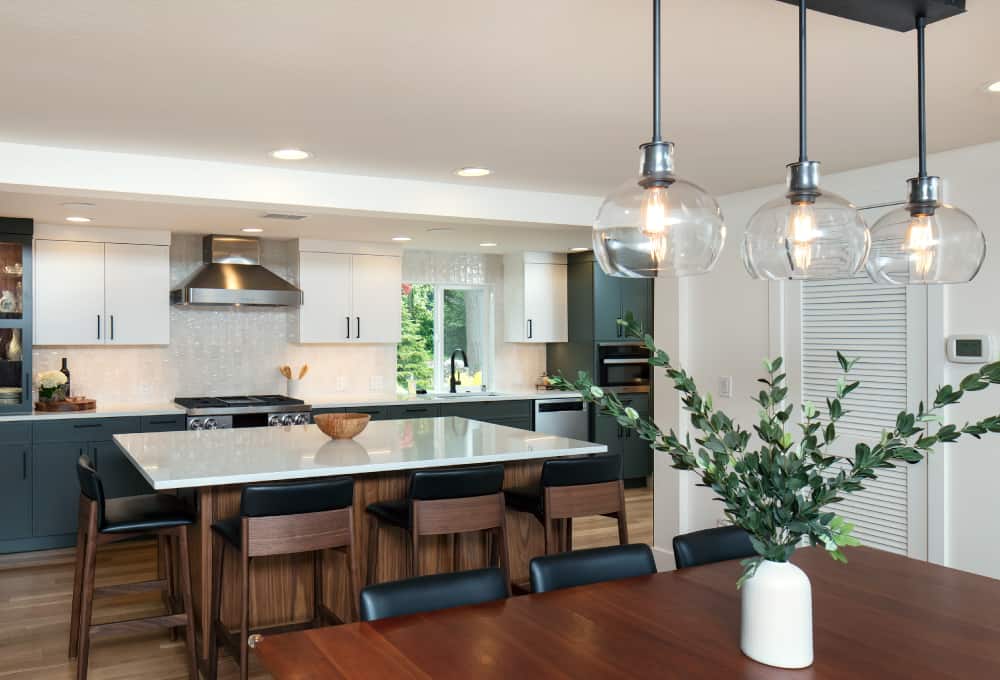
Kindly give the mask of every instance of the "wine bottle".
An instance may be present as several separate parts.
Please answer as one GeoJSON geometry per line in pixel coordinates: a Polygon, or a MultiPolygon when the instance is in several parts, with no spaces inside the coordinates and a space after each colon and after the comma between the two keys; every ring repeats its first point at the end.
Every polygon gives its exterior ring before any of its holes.
{"type": "Polygon", "coordinates": [[[62,365],[60,371],[62,373],[66,376],[65,393],[66,397],[71,396],[71,390],[70,392],[71,382],[70,383],[71,377],[70,372],[68,368],[67,362],[67,358],[63,357],[62,360],[62,365]]]}

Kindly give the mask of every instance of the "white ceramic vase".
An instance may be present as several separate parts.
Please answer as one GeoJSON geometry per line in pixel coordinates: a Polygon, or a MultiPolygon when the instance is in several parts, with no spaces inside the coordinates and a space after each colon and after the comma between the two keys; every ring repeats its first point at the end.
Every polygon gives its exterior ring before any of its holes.
{"type": "Polygon", "coordinates": [[[795,669],[809,667],[813,662],[813,633],[811,587],[808,576],[791,562],[764,561],[759,566],[754,576],[746,581],[741,588],[742,617],[741,624],[741,649],[745,655],[763,664],[781,668],[795,669]]]}

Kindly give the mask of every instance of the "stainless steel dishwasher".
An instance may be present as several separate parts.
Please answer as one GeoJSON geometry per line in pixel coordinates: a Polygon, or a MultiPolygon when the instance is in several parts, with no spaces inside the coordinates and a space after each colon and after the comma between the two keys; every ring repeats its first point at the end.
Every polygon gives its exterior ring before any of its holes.
{"type": "Polygon", "coordinates": [[[538,399],[534,403],[534,412],[535,432],[566,437],[583,441],[589,441],[589,404],[584,403],[581,397],[570,397],[538,399]]]}

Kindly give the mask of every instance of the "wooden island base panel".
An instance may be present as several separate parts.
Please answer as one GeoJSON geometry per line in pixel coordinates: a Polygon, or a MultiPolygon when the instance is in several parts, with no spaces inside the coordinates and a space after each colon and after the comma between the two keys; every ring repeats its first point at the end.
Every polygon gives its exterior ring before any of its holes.
{"type": "MultiPolygon", "coordinates": [[[[251,628],[275,626],[312,620],[314,578],[312,554],[256,558],[251,569],[251,628]]],[[[213,543],[212,522],[238,514],[242,485],[198,488],[198,522],[190,534],[194,604],[200,630],[208,630],[210,613],[212,550],[219,545],[213,543]]],[[[359,582],[364,586],[370,529],[365,507],[373,502],[405,498],[409,476],[408,471],[355,475],[354,509],[355,533],[359,582]]],[[[487,567],[487,531],[459,535],[457,547],[449,536],[425,537],[420,540],[421,575],[487,567]]],[[[528,579],[527,565],[531,558],[544,553],[544,533],[541,525],[535,518],[523,513],[507,512],[507,527],[512,581],[525,584],[528,579]]],[[[350,605],[351,594],[345,552],[330,550],[323,555],[323,591],[327,607],[345,623],[354,620],[350,605]]],[[[376,582],[385,582],[412,576],[410,545],[404,532],[384,526],[379,534],[376,582]]],[[[223,578],[222,618],[232,630],[239,627],[239,560],[231,546],[227,546],[223,578]]],[[[505,463],[505,488],[539,484],[542,462],[505,463]]],[[[205,660],[208,652],[207,640],[199,639],[200,655],[205,660]]]]}

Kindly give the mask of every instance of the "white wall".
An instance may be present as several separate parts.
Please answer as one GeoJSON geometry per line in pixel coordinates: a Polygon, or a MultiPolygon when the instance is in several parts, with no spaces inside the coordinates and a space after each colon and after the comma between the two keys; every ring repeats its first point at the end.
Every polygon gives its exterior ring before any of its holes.
{"type": "MultiPolygon", "coordinates": [[[[706,390],[716,395],[720,376],[734,377],[734,398],[716,400],[717,405],[749,429],[756,420],[756,407],[749,399],[769,348],[768,285],[748,278],[739,257],[744,226],[754,211],[764,202],[783,193],[784,185],[776,185],[720,198],[728,229],[726,248],[716,269],[707,275],[683,280],[674,292],[658,281],[656,302],[657,336],[676,342],[678,334],[669,327],[674,318],[689,342],[681,342],[676,358],[706,390]]],[[[945,333],[986,333],[1000,338],[1000,319],[995,301],[1000,285],[1000,225],[996,197],[1000,181],[1000,142],[931,155],[929,162],[930,171],[945,178],[945,199],[971,213],[986,233],[990,248],[982,272],[972,284],[945,287],[945,333]]],[[[988,480],[1000,480],[1000,436],[981,441],[967,440],[938,452],[944,463],[936,461],[930,472],[943,490],[943,517],[930,519],[943,525],[942,562],[951,566],[1000,578],[1000,542],[996,541],[995,519],[1000,513],[1000,495],[988,480]]],[[[656,466],[656,545],[668,550],[673,533],[712,527],[721,516],[721,504],[711,500],[711,493],[670,470],[661,459],[656,466]]],[[[900,200],[905,197],[905,180],[915,173],[915,160],[907,160],[824,177],[823,185],[862,206],[900,200]]],[[[1000,387],[971,396],[945,415],[949,421],[960,423],[1000,411],[1000,387]]],[[[662,398],[670,385],[657,384],[657,421],[663,428],[681,421],[674,404],[662,398]]],[[[948,365],[935,382],[956,382],[969,370],[948,365]]]]}
{"type": "MultiPolygon", "coordinates": [[[[307,362],[311,368],[302,386],[304,396],[316,399],[395,391],[396,353],[395,345],[302,345],[290,342],[289,311],[280,308],[226,307],[221,308],[171,307],[171,345],[164,347],[44,347],[33,350],[35,372],[58,368],[62,357],[68,357],[75,393],[93,397],[106,404],[166,403],[178,396],[285,393],[286,384],[276,368],[287,363],[296,369],[307,362]]],[[[440,283],[490,284],[497,291],[495,328],[502,328],[502,257],[495,255],[465,255],[450,253],[406,253],[403,258],[404,280],[440,283]]],[[[545,367],[545,345],[515,345],[503,342],[502,334],[496,341],[496,389],[516,390],[530,387],[545,367]]],[[[171,246],[171,286],[177,286],[201,265],[201,237],[175,233],[171,246]]],[[[280,241],[263,240],[262,263],[284,278],[291,277],[286,244],[280,241]]]]}

